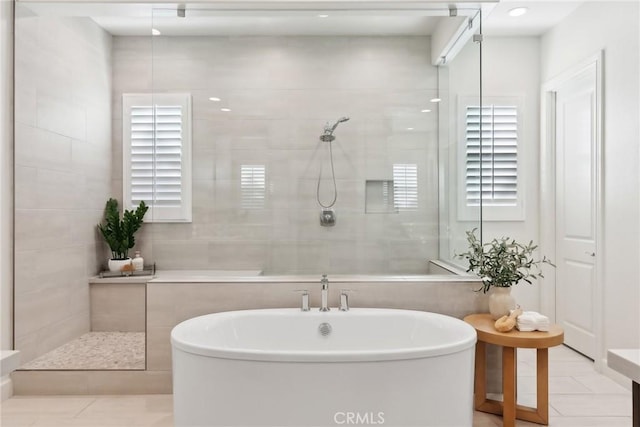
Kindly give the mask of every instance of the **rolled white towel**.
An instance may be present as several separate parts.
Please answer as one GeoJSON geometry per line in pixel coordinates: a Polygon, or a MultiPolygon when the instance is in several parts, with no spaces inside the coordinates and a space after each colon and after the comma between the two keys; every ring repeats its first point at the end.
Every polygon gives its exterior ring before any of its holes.
{"type": "Polygon", "coordinates": [[[530,311],[525,311],[517,318],[516,325],[517,329],[521,331],[532,331],[536,330],[543,331],[548,331],[550,327],[550,322],[548,317],[536,312],[530,311]]]}

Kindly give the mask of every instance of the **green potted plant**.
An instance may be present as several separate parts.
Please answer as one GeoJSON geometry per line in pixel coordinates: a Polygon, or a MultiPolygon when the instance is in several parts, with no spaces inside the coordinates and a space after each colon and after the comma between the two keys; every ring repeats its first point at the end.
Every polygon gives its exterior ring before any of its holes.
{"type": "Polygon", "coordinates": [[[98,228],[111,250],[111,257],[108,262],[109,271],[121,271],[123,267],[131,263],[131,259],[128,255],[129,249],[133,248],[135,244],[134,234],[142,225],[144,216],[148,208],[142,200],[135,211],[125,210],[121,219],[117,200],[111,198],[106,202],[104,224],[98,224],[98,228]]]}
{"type": "Polygon", "coordinates": [[[484,294],[493,289],[489,297],[489,308],[493,318],[497,319],[504,315],[508,315],[510,310],[516,307],[515,301],[510,293],[511,287],[522,281],[529,283],[540,277],[544,277],[541,268],[542,264],[554,265],[549,259],[544,256],[540,259],[534,259],[533,255],[537,247],[532,241],[527,244],[521,244],[510,238],[504,237],[482,244],[477,238],[474,230],[466,232],[469,250],[455,256],[468,260],[467,272],[474,272],[481,278],[483,285],[478,291],[482,290],[484,294]]]}

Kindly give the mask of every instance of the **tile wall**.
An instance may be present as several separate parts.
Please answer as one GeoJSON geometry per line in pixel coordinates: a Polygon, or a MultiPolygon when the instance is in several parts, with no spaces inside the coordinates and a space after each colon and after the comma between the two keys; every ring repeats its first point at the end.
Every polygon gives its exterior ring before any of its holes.
{"type": "Polygon", "coordinates": [[[156,261],[159,269],[256,269],[268,274],[317,274],[322,272],[384,274],[426,273],[428,259],[438,258],[438,232],[437,107],[428,101],[436,95],[437,71],[430,64],[429,37],[154,37],[115,37],[113,47],[113,193],[122,198],[122,93],[187,92],[193,96],[193,222],[188,224],[148,224],[142,231],[139,242],[145,259],[156,261]],[[365,181],[393,179],[393,164],[411,164],[417,166],[418,202],[415,210],[391,214],[365,214],[365,181]],[[333,197],[326,143],[318,141],[325,123],[343,116],[352,118],[337,129],[333,150],[338,191],[336,227],[319,227],[319,207],[316,201],[316,181],[324,160],[321,198],[325,203],[333,197]],[[266,183],[264,204],[250,208],[244,207],[240,175],[242,165],[262,165],[265,169],[266,183]],[[221,102],[211,102],[209,97],[219,97],[221,102]],[[420,113],[428,107],[433,113],[420,113]]]}
{"type": "Polygon", "coordinates": [[[88,277],[95,274],[106,259],[102,242],[96,234],[96,224],[101,220],[105,202],[109,196],[111,175],[111,36],[89,19],[71,18],[58,19],[31,17],[18,6],[16,23],[15,100],[15,347],[21,351],[22,362],[27,362],[89,330],[89,294],[88,277]]]}

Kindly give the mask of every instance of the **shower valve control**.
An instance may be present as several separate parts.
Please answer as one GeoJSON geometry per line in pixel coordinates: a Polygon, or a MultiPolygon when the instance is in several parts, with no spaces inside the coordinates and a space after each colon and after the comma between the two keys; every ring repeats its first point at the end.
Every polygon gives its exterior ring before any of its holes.
{"type": "Polygon", "coordinates": [[[304,289],[306,290],[298,290],[294,291],[300,293],[302,297],[301,304],[301,311],[306,312],[306,311],[310,311],[309,300],[309,294],[308,290],[304,289]]]}
{"type": "Polygon", "coordinates": [[[342,289],[340,293],[340,305],[339,310],[342,311],[349,311],[349,303],[348,301],[349,297],[349,293],[353,291],[349,289],[342,289]]]}
{"type": "Polygon", "coordinates": [[[321,210],[320,217],[320,222],[321,226],[328,227],[335,226],[336,220],[336,215],[334,210],[329,208],[324,208],[321,210]]]}

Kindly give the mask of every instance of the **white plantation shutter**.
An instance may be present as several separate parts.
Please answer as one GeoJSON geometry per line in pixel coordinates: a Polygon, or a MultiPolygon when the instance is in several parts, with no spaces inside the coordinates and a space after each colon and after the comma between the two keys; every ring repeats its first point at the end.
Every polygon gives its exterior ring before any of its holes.
{"type": "Polygon", "coordinates": [[[417,164],[393,164],[393,190],[394,206],[396,210],[400,212],[405,211],[413,211],[418,209],[418,191],[417,168],[417,164]]]}
{"type": "Polygon", "coordinates": [[[265,207],[266,185],[266,172],[265,165],[241,165],[241,185],[242,207],[246,209],[261,209],[265,207]]]}
{"type": "Polygon", "coordinates": [[[518,202],[518,112],[517,106],[503,105],[490,105],[483,106],[482,117],[482,138],[480,136],[480,106],[466,106],[466,177],[465,182],[466,202],[467,206],[479,206],[481,190],[483,206],[516,206],[518,202]],[[482,159],[480,157],[480,143],[482,139],[482,159]],[[482,190],[480,179],[482,169],[482,190]]]}
{"type": "Polygon", "coordinates": [[[385,180],[386,181],[382,181],[382,205],[386,207],[395,207],[393,196],[393,181],[389,181],[385,180]]]}
{"type": "Polygon", "coordinates": [[[133,208],[143,200],[150,208],[144,220],[158,222],[186,222],[191,220],[191,125],[190,96],[183,94],[159,94],[155,95],[123,95],[123,119],[124,195],[126,208],[133,208]]]}

